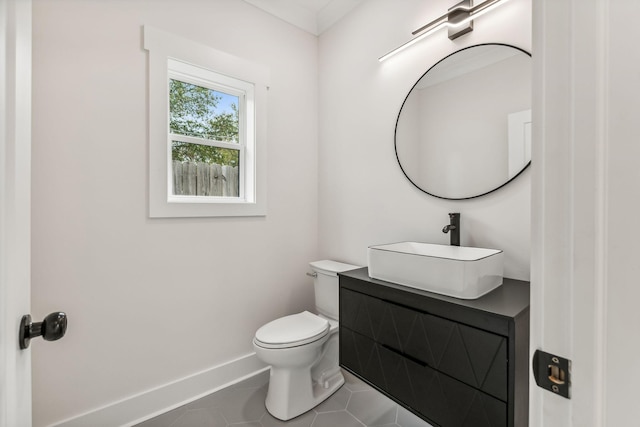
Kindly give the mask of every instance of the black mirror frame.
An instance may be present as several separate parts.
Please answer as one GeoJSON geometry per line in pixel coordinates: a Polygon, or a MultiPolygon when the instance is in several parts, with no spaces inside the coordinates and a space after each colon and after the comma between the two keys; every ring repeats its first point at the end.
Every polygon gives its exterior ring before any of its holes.
{"type": "Polygon", "coordinates": [[[424,73],[420,77],[410,89],[401,106],[396,120],[396,124],[394,130],[394,148],[398,165],[409,182],[421,191],[433,197],[448,200],[467,200],[481,197],[496,191],[510,183],[523,173],[531,164],[531,160],[514,176],[500,185],[490,190],[480,194],[472,196],[456,198],[437,195],[430,192],[421,187],[412,180],[402,166],[398,153],[397,142],[397,135],[399,119],[405,104],[414,89],[423,77],[436,66],[450,57],[465,50],[482,46],[503,46],[515,49],[531,57],[531,53],[521,48],[511,45],[503,43],[483,43],[480,44],[468,46],[451,53],[438,61],[424,73]]]}

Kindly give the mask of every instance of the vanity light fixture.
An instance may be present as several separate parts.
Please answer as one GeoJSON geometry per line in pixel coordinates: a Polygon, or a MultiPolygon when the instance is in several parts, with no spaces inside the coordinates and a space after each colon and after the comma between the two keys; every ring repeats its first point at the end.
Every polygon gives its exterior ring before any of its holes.
{"type": "Polygon", "coordinates": [[[507,2],[509,0],[487,0],[474,6],[471,5],[472,0],[464,0],[449,9],[447,13],[412,32],[415,37],[402,45],[379,58],[380,63],[381,62],[409,47],[444,27],[448,27],[448,35],[449,39],[453,40],[473,30],[473,19],[485,14],[494,9],[498,6],[507,2]]]}

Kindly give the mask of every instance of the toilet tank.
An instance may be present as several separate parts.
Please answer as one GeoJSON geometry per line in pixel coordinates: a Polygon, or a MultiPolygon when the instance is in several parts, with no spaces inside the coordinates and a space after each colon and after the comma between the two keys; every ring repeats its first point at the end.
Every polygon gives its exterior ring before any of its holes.
{"type": "Polygon", "coordinates": [[[317,313],[325,316],[331,319],[338,320],[339,279],[337,273],[343,272],[359,268],[358,266],[352,265],[330,260],[322,260],[309,263],[314,273],[315,302],[317,313]]]}

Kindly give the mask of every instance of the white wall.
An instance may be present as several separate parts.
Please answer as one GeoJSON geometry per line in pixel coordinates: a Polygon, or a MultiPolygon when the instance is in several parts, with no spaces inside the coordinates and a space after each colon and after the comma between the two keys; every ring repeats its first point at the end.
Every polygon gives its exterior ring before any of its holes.
{"type": "Polygon", "coordinates": [[[505,251],[505,277],[529,279],[530,233],[530,170],[526,171],[509,185],[487,196],[467,201],[450,201],[434,198],[419,191],[406,179],[397,163],[394,148],[394,129],[399,109],[408,92],[423,73],[444,56],[469,45],[493,42],[510,44],[531,51],[531,0],[514,0],[476,20],[473,32],[452,42],[446,37],[446,31],[436,34],[383,63],[379,63],[377,58],[408,40],[412,31],[442,14],[452,5],[450,1],[405,0],[401,1],[369,0],[320,37],[319,54],[320,101],[319,190],[320,254],[362,265],[366,264],[366,249],[368,245],[408,240],[448,243],[449,237],[440,231],[448,221],[448,212],[462,212],[461,240],[463,245],[499,248],[505,251]]]}
{"type": "Polygon", "coordinates": [[[56,309],[68,312],[70,329],[62,342],[33,341],[34,426],[48,425],[252,352],[251,340],[256,329],[267,320],[312,306],[312,282],[305,274],[308,262],[317,258],[317,38],[238,0],[138,0],[116,1],[92,0],[33,0],[33,119],[32,312],[37,319],[56,309]],[[268,134],[268,215],[264,218],[232,218],[151,220],[147,216],[147,122],[146,53],[142,47],[142,27],[145,23],[270,67],[268,134]]]}

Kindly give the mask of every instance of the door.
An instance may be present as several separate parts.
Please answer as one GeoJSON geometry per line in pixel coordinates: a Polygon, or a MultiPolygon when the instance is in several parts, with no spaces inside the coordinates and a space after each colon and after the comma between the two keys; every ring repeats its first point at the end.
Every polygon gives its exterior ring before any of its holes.
{"type": "Polygon", "coordinates": [[[30,191],[31,73],[31,2],[27,0],[0,0],[0,202],[0,427],[16,427],[31,426],[31,365],[30,350],[20,350],[18,342],[19,325],[23,314],[29,313],[30,299],[30,191]]]}
{"type": "Polygon", "coordinates": [[[640,15],[640,1],[600,0],[576,1],[534,0],[533,5],[534,38],[533,47],[534,71],[532,195],[531,351],[538,349],[571,359],[571,399],[538,388],[531,377],[530,422],[531,427],[611,427],[640,425],[637,385],[640,381],[640,311],[637,307],[640,300],[640,248],[639,194],[640,172],[640,148],[637,125],[640,112],[640,50],[628,44],[640,39],[640,27],[627,24],[629,17],[640,15]]]}

